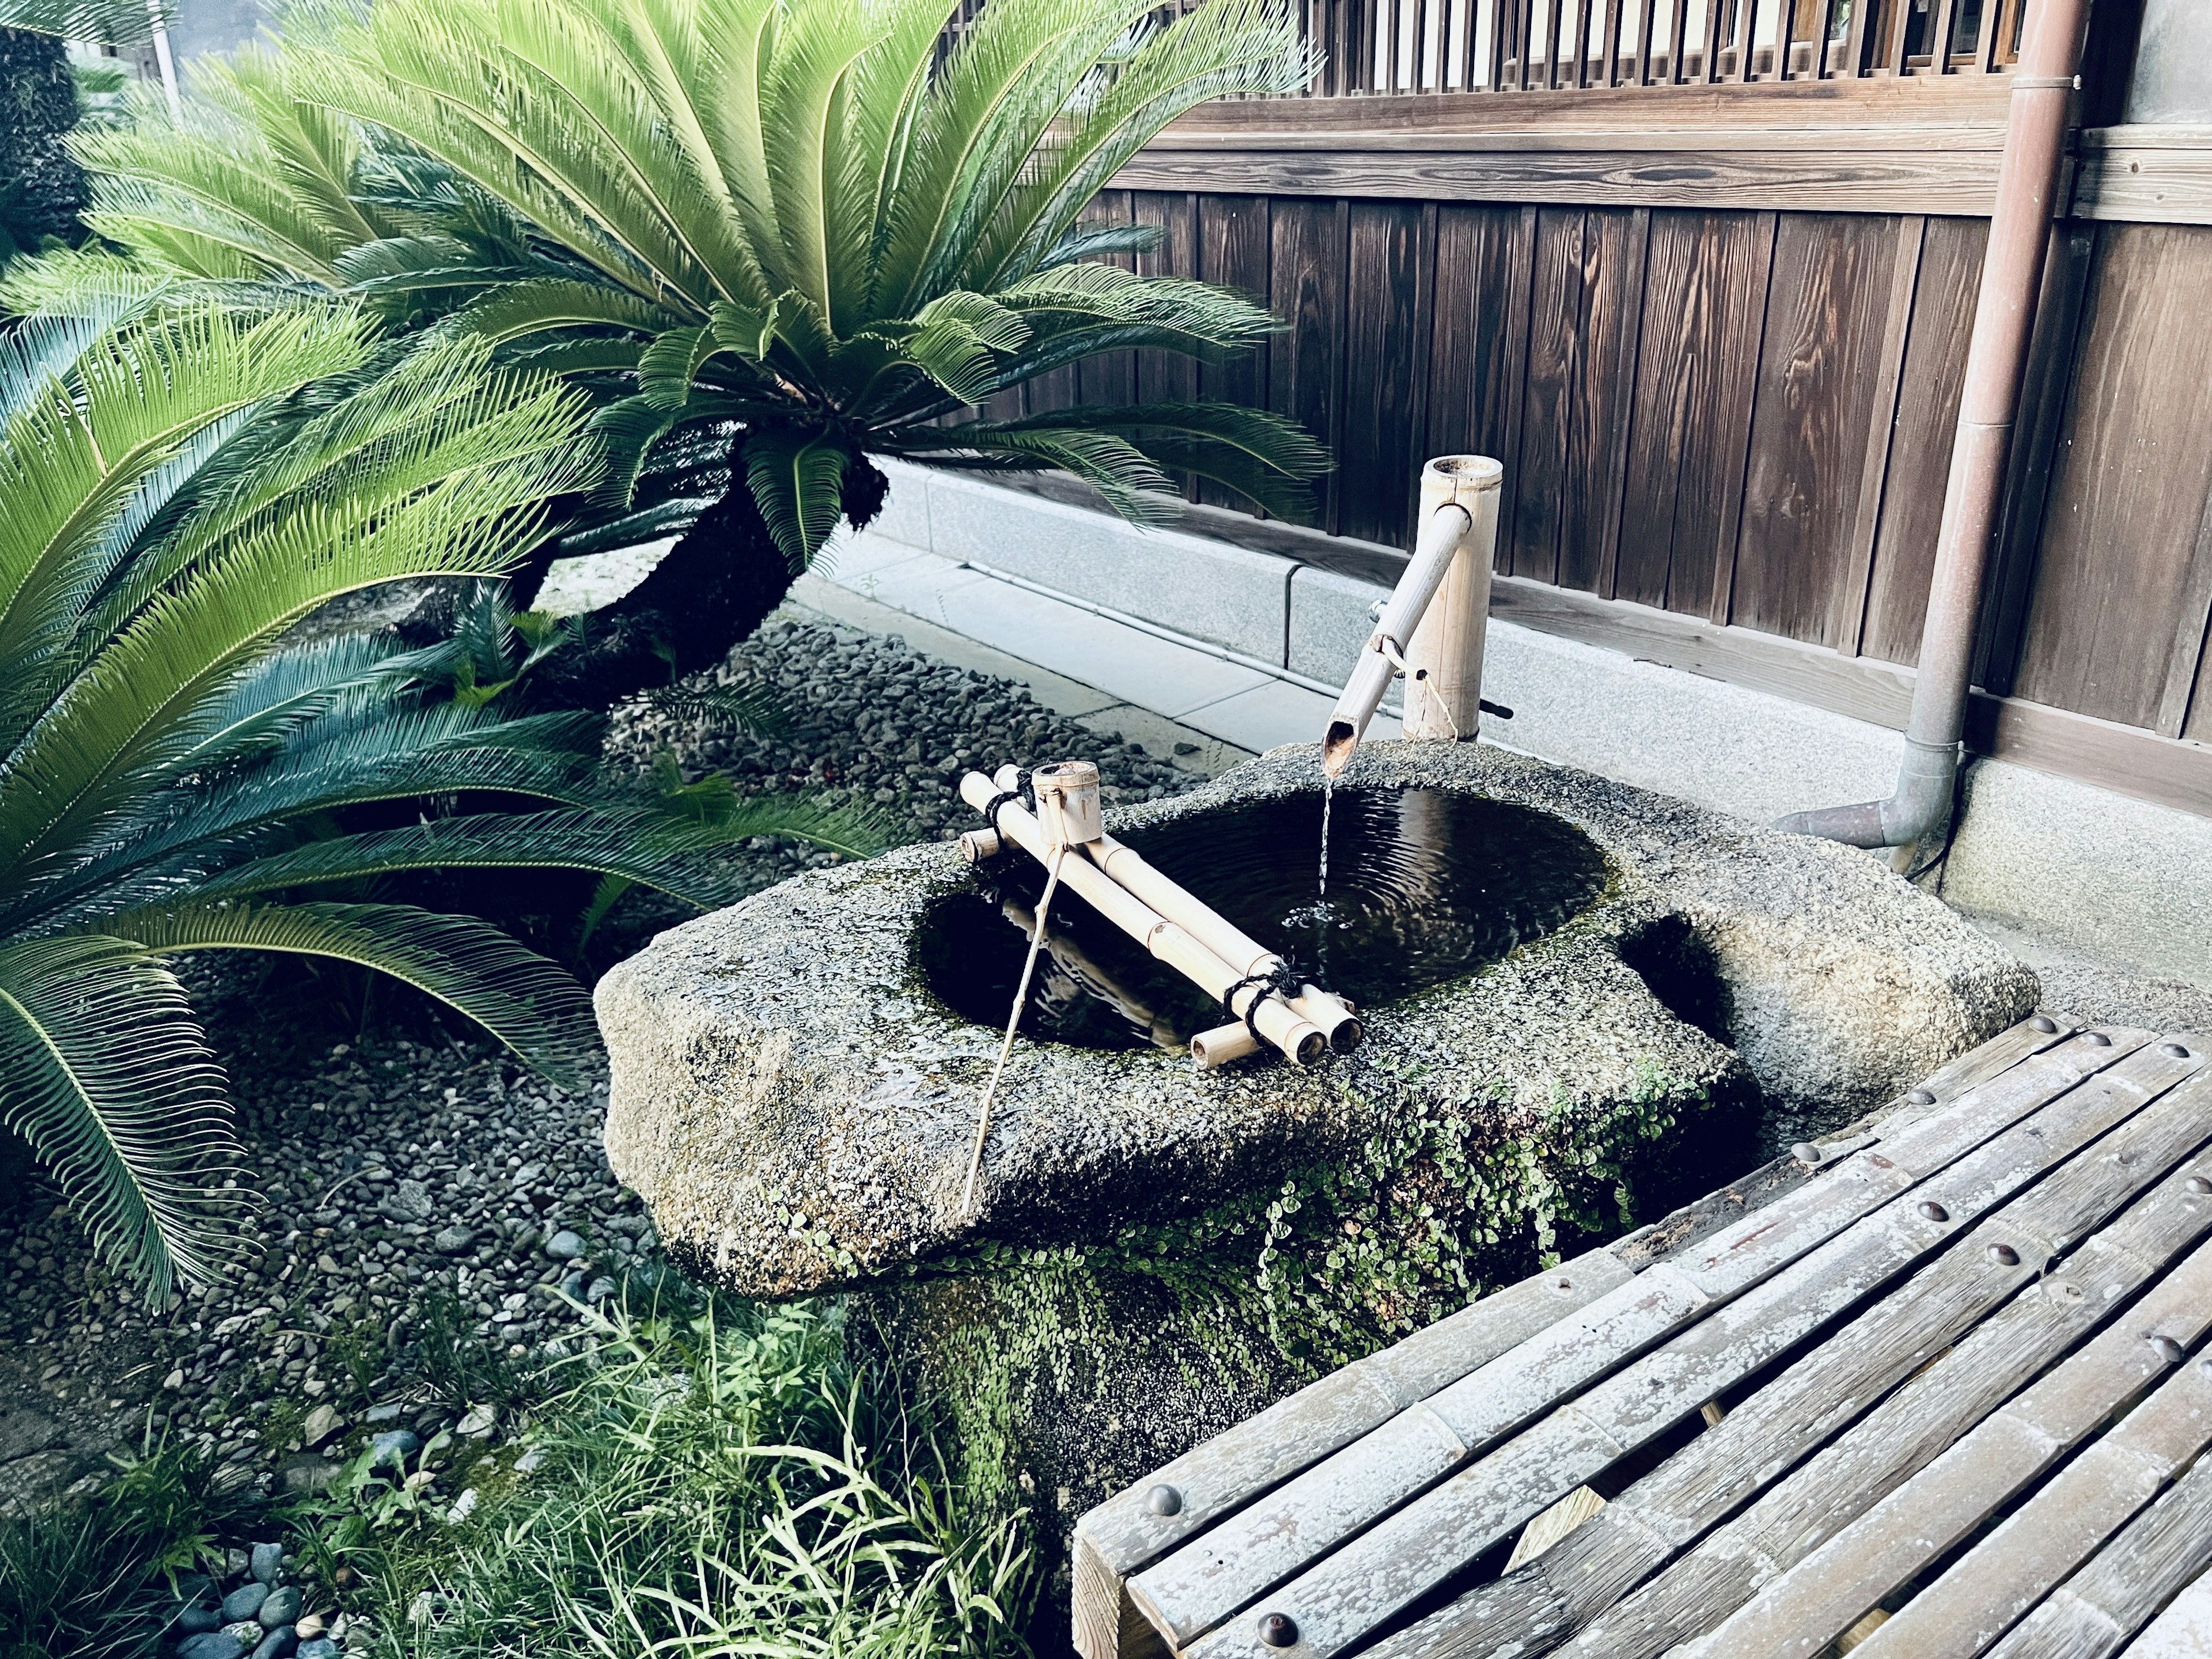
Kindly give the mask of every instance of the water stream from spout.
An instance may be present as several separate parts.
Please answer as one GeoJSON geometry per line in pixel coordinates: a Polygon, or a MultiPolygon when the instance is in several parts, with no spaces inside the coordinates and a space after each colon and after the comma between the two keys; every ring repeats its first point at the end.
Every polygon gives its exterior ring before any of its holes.
{"type": "Polygon", "coordinates": [[[1335,778],[1325,774],[1323,782],[1323,811],[1322,817],[1317,898],[1325,902],[1328,884],[1330,817],[1335,778]]]}

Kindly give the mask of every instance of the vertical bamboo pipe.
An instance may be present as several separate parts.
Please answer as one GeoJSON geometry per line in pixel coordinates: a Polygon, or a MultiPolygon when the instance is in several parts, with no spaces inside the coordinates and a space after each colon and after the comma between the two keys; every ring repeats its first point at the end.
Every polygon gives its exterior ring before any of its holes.
{"type": "Polygon", "coordinates": [[[1482,666],[1503,472],[1502,463],[1485,456],[1454,456],[1434,459],[1422,470],[1419,512],[1424,525],[1443,507],[1456,506],[1467,514],[1470,527],[1458,538],[1457,550],[1404,651],[1407,672],[1404,696],[1404,732],[1407,739],[1474,740],[1479,729],[1482,666]]]}

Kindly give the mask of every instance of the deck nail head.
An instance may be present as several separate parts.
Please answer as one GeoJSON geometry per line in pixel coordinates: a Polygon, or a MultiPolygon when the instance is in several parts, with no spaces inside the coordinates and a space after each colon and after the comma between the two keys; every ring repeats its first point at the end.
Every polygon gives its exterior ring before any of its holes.
{"type": "Polygon", "coordinates": [[[2201,1195],[2212,1194],[2212,1179],[2201,1175],[2190,1176],[2185,1184],[2186,1191],[2193,1194],[2201,1195]]]}
{"type": "Polygon", "coordinates": [[[2058,1029],[2057,1023],[2047,1016],[2037,1015],[2029,1021],[2031,1029],[2040,1034],[2054,1034],[2058,1029]]]}
{"type": "Polygon", "coordinates": [[[1944,1206],[1932,1200],[1922,1203],[1918,1207],[1918,1212],[1923,1218],[1932,1222],[1944,1222],[1949,1220],[1949,1212],[1944,1206]]]}
{"type": "Polygon", "coordinates": [[[1822,1156],[1820,1149],[1810,1142],[1800,1142],[1792,1146],[1792,1157],[1800,1163],[1810,1165],[1817,1165],[1821,1160],[1822,1156]]]}
{"type": "Polygon", "coordinates": [[[2101,1048],[2110,1047],[2112,1040],[2108,1035],[2097,1031],[2092,1031],[2085,1034],[2085,1041],[2088,1046],[2101,1048]]]}
{"type": "Polygon", "coordinates": [[[2170,1336],[2153,1333],[2148,1339],[2149,1345],[2160,1359],[2167,1364],[2178,1364],[2185,1358],[2185,1352],[2180,1344],[2170,1336]]]}
{"type": "Polygon", "coordinates": [[[2191,1057],[2191,1050],[2183,1044],[2177,1042],[2168,1042],[2161,1045],[2160,1052],[2166,1056],[2178,1059],[2191,1057]]]}
{"type": "Polygon", "coordinates": [[[1173,1486],[1164,1484],[1153,1486],[1146,1495],[1146,1503],[1150,1512],[1161,1516],[1171,1516],[1179,1513],[1183,1506],[1182,1494],[1173,1486]]]}
{"type": "Polygon", "coordinates": [[[2002,1243],[1993,1243],[1989,1247],[1988,1254],[1990,1260],[1999,1265],[2008,1267],[2017,1265],[2020,1260],[2017,1251],[2010,1246],[2002,1243]]]}
{"type": "Polygon", "coordinates": [[[1905,1097],[1908,1103],[1921,1106],[1933,1105],[1936,1102],[1936,1097],[1932,1091],[1923,1088],[1917,1088],[1908,1092],[1905,1097]]]}
{"type": "Polygon", "coordinates": [[[1261,1640],[1271,1648],[1289,1648],[1298,1640],[1298,1630],[1293,1620],[1281,1613],[1271,1613],[1263,1616],[1259,1622],[1258,1629],[1261,1640]]]}

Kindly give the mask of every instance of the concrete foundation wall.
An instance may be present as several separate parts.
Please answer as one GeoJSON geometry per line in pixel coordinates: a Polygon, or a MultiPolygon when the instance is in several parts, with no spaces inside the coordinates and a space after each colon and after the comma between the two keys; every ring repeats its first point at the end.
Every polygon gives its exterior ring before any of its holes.
{"type": "MultiPolygon", "coordinates": [[[[1893,786],[1903,737],[1885,727],[1493,619],[1483,695],[1516,711],[1510,722],[1485,718],[1485,738],[1762,823],[1790,811],[1886,796],[1893,786]]],[[[1097,513],[971,480],[892,464],[892,503],[869,534],[1019,578],[1322,682],[1339,681],[1369,634],[1383,586],[1178,530],[1142,531],[1097,513]]],[[[1942,878],[1942,896],[1960,907],[2151,972],[2212,984],[2212,821],[2007,763],[1983,759],[1968,769],[1966,811],[1942,878]]]]}

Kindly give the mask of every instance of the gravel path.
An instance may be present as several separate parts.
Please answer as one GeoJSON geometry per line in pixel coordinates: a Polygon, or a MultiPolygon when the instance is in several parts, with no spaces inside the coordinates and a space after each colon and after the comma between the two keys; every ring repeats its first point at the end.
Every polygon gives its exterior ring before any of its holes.
{"type": "MultiPolygon", "coordinates": [[[[265,1491],[313,1489],[376,1436],[454,1437],[433,1459],[441,1499],[462,1502],[470,1468],[501,1439],[516,1407],[466,1396],[503,1362],[522,1368],[569,1345],[585,1321],[578,1308],[665,1270],[640,1201],[613,1182],[599,1143],[606,1088],[602,1075],[572,1093],[552,1088],[489,1044],[374,1032],[304,1066],[258,1057],[289,1015],[280,997],[240,1013],[234,995],[210,1006],[210,1035],[231,1066],[250,1187],[252,1257],[230,1281],[149,1313],[134,1288],[110,1279],[51,1189],[25,1175],[0,1206],[0,1512],[100,1476],[109,1450],[152,1434],[200,1443],[265,1491]],[[455,1378],[446,1352],[472,1338],[480,1374],[455,1378]]],[[[805,787],[868,807],[913,838],[954,835],[972,818],[954,792],[961,765],[1089,757],[1101,763],[1109,799],[1146,799],[1190,787],[1197,775],[1042,710],[1020,686],[930,661],[901,642],[785,617],[773,621],[714,678],[725,688],[772,691],[783,708],[774,735],[749,735],[726,715],[683,704],[625,710],[609,744],[618,763],[647,770],[659,750],[672,750],[687,780],[723,769],[748,793],[805,787]]],[[[836,855],[759,840],[735,854],[749,890],[836,855]]],[[[634,908],[632,937],[675,918],[647,905],[634,908]]]]}

